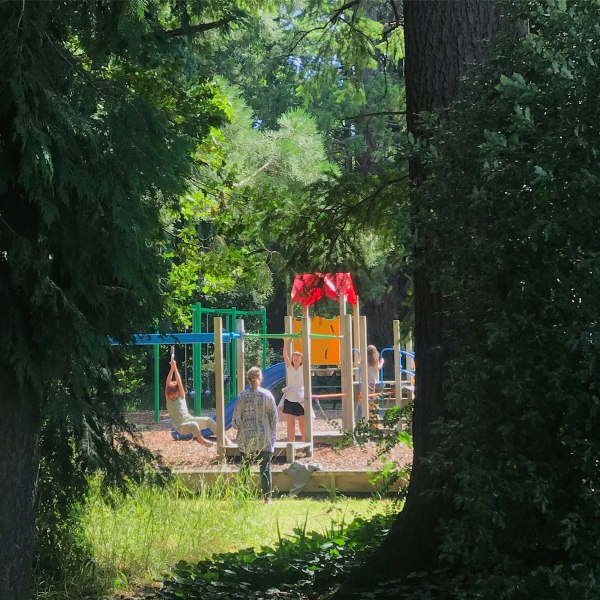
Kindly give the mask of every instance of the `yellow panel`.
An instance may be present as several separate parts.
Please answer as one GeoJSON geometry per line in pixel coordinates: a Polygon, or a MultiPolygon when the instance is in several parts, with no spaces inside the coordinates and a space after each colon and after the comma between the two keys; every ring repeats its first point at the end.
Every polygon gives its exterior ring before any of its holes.
{"type": "MultiPolygon", "coordinates": [[[[340,365],[340,339],[330,338],[323,339],[315,338],[311,338],[311,365],[340,365]]],[[[339,318],[333,319],[328,319],[321,317],[311,317],[311,333],[340,336],[340,322],[339,318]]],[[[293,319],[293,333],[299,333],[301,329],[301,319],[293,319]]],[[[293,344],[294,350],[302,352],[302,343],[300,339],[295,339],[293,344]]]]}

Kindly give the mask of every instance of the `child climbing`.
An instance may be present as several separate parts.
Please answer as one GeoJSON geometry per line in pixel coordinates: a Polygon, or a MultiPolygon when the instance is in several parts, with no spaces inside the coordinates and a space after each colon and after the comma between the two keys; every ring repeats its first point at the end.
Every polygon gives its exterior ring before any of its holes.
{"type": "Polygon", "coordinates": [[[384,360],[380,358],[377,348],[373,345],[369,345],[367,348],[367,370],[368,388],[369,394],[375,393],[376,389],[376,385],[380,382],[380,371],[384,364],[384,360]]]}
{"type": "Polygon", "coordinates": [[[298,417],[299,426],[302,440],[305,441],[304,383],[302,363],[303,365],[303,356],[301,352],[293,352],[290,359],[288,350],[289,348],[289,340],[285,337],[284,344],[283,355],[286,367],[286,385],[283,389],[283,394],[278,406],[286,416],[287,424],[288,441],[295,441],[295,421],[298,417]]]}

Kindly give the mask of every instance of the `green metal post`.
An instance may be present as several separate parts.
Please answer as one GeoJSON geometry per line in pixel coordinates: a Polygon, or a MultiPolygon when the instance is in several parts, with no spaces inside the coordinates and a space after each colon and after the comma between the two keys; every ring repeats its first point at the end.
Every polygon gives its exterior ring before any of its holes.
{"type": "MultiPolygon", "coordinates": [[[[230,375],[231,373],[231,343],[227,344],[224,344],[225,350],[225,372],[230,375]]],[[[227,405],[231,398],[231,376],[225,387],[226,397],[225,401],[227,405]]],[[[230,322],[231,311],[229,309],[226,313],[225,326],[225,331],[231,331],[230,322]]]]}
{"type": "MultiPolygon", "coordinates": [[[[202,392],[202,344],[193,344],[193,378],[194,400],[194,413],[197,417],[201,414],[202,392]]],[[[192,331],[195,333],[202,333],[202,310],[201,303],[197,302],[193,307],[192,322],[192,331]]]]}
{"type": "Polygon", "coordinates": [[[159,370],[159,348],[158,344],[155,344],[154,347],[155,387],[155,422],[158,423],[159,421],[159,411],[160,393],[159,370]]]}
{"type": "MultiPolygon", "coordinates": [[[[262,365],[263,371],[267,368],[267,338],[263,337],[263,350],[262,354],[263,356],[262,365]]],[[[266,310],[264,307],[261,312],[262,316],[262,331],[264,337],[267,333],[266,310]]]]}
{"type": "MultiPolygon", "coordinates": [[[[237,340],[232,339],[230,344],[231,362],[230,380],[231,394],[232,399],[237,395],[237,359],[236,344],[237,340]]],[[[227,331],[234,331],[236,324],[237,320],[237,316],[236,307],[232,307],[231,328],[227,331]]]]}

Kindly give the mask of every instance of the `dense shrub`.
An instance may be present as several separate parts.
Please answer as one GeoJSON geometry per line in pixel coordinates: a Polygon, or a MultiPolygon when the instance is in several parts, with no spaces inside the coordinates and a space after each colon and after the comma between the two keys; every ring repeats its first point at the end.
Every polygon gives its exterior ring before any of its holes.
{"type": "Polygon", "coordinates": [[[337,585],[355,569],[359,561],[364,558],[380,544],[394,516],[392,513],[385,515],[378,515],[369,520],[358,518],[346,527],[342,525],[334,526],[326,533],[308,532],[300,527],[293,538],[281,538],[276,547],[263,549],[258,552],[251,548],[240,552],[215,555],[211,559],[192,564],[181,560],[174,568],[174,577],[165,580],[163,589],[158,593],[158,597],[168,599],[180,598],[210,600],[220,598],[226,599],[269,598],[317,598],[337,585]]]}
{"type": "Polygon", "coordinates": [[[457,575],[450,583],[452,598],[599,598],[600,512],[598,457],[600,453],[599,339],[600,287],[600,102],[600,6],[597,2],[550,0],[543,2],[511,2],[504,6],[529,22],[530,33],[520,40],[506,36],[480,71],[465,83],[464,95],[450,111],[448,121],[438,122],[428,157],[433,176],[421,195],[419,220],[433,242],[430,259],[435,281],[449,308],[449,344],[457,350],[449,366],[448,397],[451,417],[441,425],[445,441],[432,463],[438,474],[451,479],[447,490],[456,515],[443,525],[443,557],[457,575]]]}

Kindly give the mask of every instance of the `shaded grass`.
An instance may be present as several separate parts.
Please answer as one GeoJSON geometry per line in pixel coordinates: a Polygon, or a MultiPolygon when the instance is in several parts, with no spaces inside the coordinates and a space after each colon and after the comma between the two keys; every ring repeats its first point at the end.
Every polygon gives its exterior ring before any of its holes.
{"type": "Polygon", "coordinates": [[[103,490],[99,478],[93,480],[86,501],[85,534],[92,547],[97,583],[100,589],[115,591],[149,586],[170,572],[170,566],[181,560],[192,562],[208,559],[214,555],[249,548],[258,549],[276,544],[281,537],[294,537],[294,530],[313,531],[325,534],[334,528],[351,523],[357,516],[369,517],[382,512],[395,510],[392,502],[338,497],[322,499],[280,497],[271,505],[266,505],[259,499],[249,481],[241,475],[236,485],[215,484],[210,491],[191,492],[177,478],[165,487],[132,486],[127,495],[103,490]]]}

